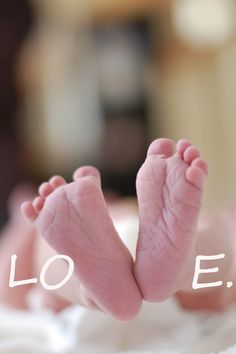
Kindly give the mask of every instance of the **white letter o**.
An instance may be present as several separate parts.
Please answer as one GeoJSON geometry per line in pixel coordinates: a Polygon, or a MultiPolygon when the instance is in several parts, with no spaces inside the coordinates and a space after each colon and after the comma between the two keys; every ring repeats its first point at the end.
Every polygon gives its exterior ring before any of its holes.
{"type": "Polygon", "coordinates": [[[55,290],[60,288],[66,284],[68,282],[72,275],[74,270],[74,263],[72,259],[68,256],[64,255],[55,255],[48,260],[43,267],[40,274],[40,281],[42,286],[47,290],[55,290]],[[48,285],[45,280],[45,276],[47,271],[49,267],[56,259],[63,259],[67,261],[69,265],[68,273],[62,281],[55,285],[48,285]]]}

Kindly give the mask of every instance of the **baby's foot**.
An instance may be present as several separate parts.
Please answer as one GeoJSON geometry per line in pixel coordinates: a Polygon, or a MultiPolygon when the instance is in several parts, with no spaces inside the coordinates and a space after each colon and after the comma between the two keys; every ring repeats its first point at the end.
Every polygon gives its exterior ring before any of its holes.
{"type": "Polygon", "coordinates": [[[163,300],[178,290],[182,286],[184,281],[192,275],[194,258],[195,234],[202,199],[204,183],[208,172],[207,164],[200,156],[198,150],[185,140],[180,140],[175,148],[174,142],[167,139],[158,139],[150,145],[146,159],[137,176],[137,191],[139,207],[140,226],[135,265],[135,275],[144,299],[150,301],[159,301],[163,300]]]}
{"type": "Polygon", "coordinates": [[[22,206],[23,214],[34,223],[43,237],[58,253],[67,255],[73,259],[76,273],[79,281],[85,291],[90,303],[95,303],[98,307],[120,319],[127,320],[138,313],[141,303],[141,295],[132,272],[133,264],[132,259],[128,251],[121,241],[113,225],[102,193],[99,172],[93,167],[84,167],[76,171],[74,175],[74,182],[67,184],[62,177],[55,176],[47,183],[42,184],[39,190],[40,196],[35,199],[33,203],[27,202],[22,206]]]}

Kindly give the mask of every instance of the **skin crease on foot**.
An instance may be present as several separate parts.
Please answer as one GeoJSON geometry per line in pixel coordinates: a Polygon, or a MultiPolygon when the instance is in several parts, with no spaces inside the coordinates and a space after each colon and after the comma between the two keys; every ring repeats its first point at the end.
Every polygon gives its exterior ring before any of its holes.
{"type": "Polygon", "coordinates": [[[67,184],[60,176],[55,176],[47,183],[42,184],[39,189],[40,196],[35,199],[33,203],[27,202],[22,205],[23,214],[34,223],[40,233],[45,239],[58,253],[67,255],[72,258],[75,264],[75,270],[81,285],[80,289],[85,289],[85,306],[89,302],[95,303],[97,307],[121,320],[129,320],[139,312],[142,300],[138,286],[133,275],[133,259],[118,235],[111,219],[102,192],[99,172],[94,167],[84,167],[77,170],[74,175],[74,182],[67,184]]]}
{"type": "Polygon", "coordinates": [[[68,255],[74,260],[76,273],[80,289],[84,289],[85,306],[89,301],[105,312],[121,320],[127,320],[133,318],[139,311],[143,299],[154,302],[163,300],[177,291],[189,275],[186,270],[191,267],[194,257],[195,236],[198,217],[201,205],[204,183],[208,172],[207,163],[200,157],[200,153],[187,140],[180,140],[175,147],[174,142],[168,139],[158,139],[150,145],[146,159],[137,176],[137,190],[140,225],[135,265],[128,250],[119,238],[109,214],[102,192],[99,172],[94,167],[84,167],[77,170],[74,174],[74,182],[66,183],[62,177],[58,176],[52,177],[49,182],[43,183],[39,189],[39,196],[32,202],[25,202],[22,206],[22,212],[27,219],[32,221],[42,236],[58,253],[68,255]]]}
{"type": "Polygon", "coordinates": [[[180,289],[190,274],[188,274],[193,268],[193,262],[195,258],[195,244],[197,223],[201,206],[204,184],[208,171],[207,163],[200,157],[200,153],[186,140],[180,140],[175,147],[174,142],[168,139],[158,139],[150,145],[145,162],[139,171],[136,182],[140,223],[139,234],[134,272],[144,299],[153,302],[162,301],[180,289]]]}

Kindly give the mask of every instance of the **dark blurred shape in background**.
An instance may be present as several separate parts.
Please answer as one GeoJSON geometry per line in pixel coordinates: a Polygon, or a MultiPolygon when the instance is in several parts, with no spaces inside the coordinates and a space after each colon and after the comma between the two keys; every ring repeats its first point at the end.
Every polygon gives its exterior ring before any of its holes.
{"type": "Polygon", "coordinates": [[[6,216],[6,202],[9,194],[13,187],[24,178],[24,174],[20,167],[19,160],[19,153],[20,149],[18,137],[16,131],[16,114],[18,106],[19,96],[16,83],[16,60],[21,48],[22,43],[32,27],[33,21],[33,16],[31,8],[29,4],[26,0],[1,0],[0,3],[0,163],[1,169],[0,178],[0,226],[5,222],[6,216]]]}
{"type": "Polygon", "coordinates": [[[102,148],[102,164],[103,184],[104,188],[124,196],[136,195],[135,182],[137,171],[144,159],[147,147],[148,139],[149,115],[145,70],[150,57],[151,47],[151,36],[149,30],[149,22],[144,19],[142,20],[101,27],[95,32],[96,44],[96,50],[98,61],[98,74],[99,92],[102,106],[102,110],[105,121],[102,148]]]}

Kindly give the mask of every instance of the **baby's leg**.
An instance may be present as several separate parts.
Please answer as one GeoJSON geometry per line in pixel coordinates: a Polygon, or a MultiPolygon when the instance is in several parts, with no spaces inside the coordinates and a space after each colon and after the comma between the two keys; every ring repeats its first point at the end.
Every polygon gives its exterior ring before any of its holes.
{"type": "MultiPolygon", "coordinates": [[[[8,223],[1,232],[0,245],[0,303],[12,307],[20,309],[28,307],[28,296],[33,287],[40,293],[41,302],[44,307],[49,308],[56,311],[60,310],[69,304],[76,302],[72,291],[67,287],[63,288],[63,292],[58,293],[54,292],[45,291],[41,285],[30,284],[17,286],[12,288],[9,287],[9,283],[11,263],[11,259],[12,255],[17,255],[15,271],[15,280],[25,280],[33,278],[39,279],[41,269],[47,260],[56,254],[56,253],[42,238],[34,226],[24,219],[20,211],[21,203],[26,199],[33,199],[34,192],[32,188],[28,186],[21,185],[14,190],[9,198],[8,205],[10,219],[8,223]]],[[[48,283],[54,283],[56,278],[54,274],[58,272],[58,262],[56,270],[50,267],[47,275],[48,283]],[[52,275],[53,269],[55,273],[52,275]]],[[[65,273],[65,268],[64,263],[60,263],[61,269],[59,273],[65,273]]]]}
{"type": "Polygon", "coordinates": [[[223,310],[232,303],[236,299],[234,285],[228,288],[226,283],[233,282],[234,284],[235,276],[233,273],[235,264],[234,257],[235,252],[232,231],[223,218],[219,215],[211,215],[201,219],[196,237],[196,252],[195,256],[202,255],[210,256],[213,255],[225,254],[225,258],[215,260],[201,261],[201,268],[205,268],[207,269],[216,267],[220,268],[218,272],[214,273],[200,274],[198,282],[201,283],[208,283],[222,281],[223,285],[219,287],[212,287],[194,290],[191,285],[193,277],[183,285],[182,289],[176,294],[177,299],[178,299],[184,308],[195,310],[203,309],[212,310],[223,310]]]}
{"type": "MultiPolygon", "coordinates": [[[[230,275],[232,260],[232,245],[229,232],[225,231],[220,222],[206,225],[197,231],[199,214],[201,206],[204,184],[207,174],[207,163],[200,157],[200,153],[187,140],[182,140],[175,146],[174,142],[167,139],[158,139],[152,143],[148,151],[147,158],[140,170],[137,177],[137,191],[139,206],[140,227],[135,266],[135,275],[145,300],[154,302],[163,300],[182,289],[196,300],[202,295],[208,296],[212,292],[223,295],[222,289],[195,290],[191,288],[195,267],[195,259],[197,255],[212,255],[225,253],[227,258],[221,262],[221,273],[200,276],[199,282],[210,282],[218,280],[230,280],[230,275]]],[[[222,306],[222,297],[213,307],[222,306]]],[[[208,262],[205,266],[212,268],[213,262],[208,262]]],[[[183,292],[178,296],[184,302],[183,292]]],[[[204,305],[202,299],[200,307],[204,305]]]]}
{"type": "Polygon", "coordinates": [[[75,280],[78,296],[74,302],[82,300],[86,303],[94,304],[106,312],[116,317],[124,320],[135,316],[139,310],[142,300],[141,295],[133,274],[133,263],[131,255],[118,236],[108,212],[106,204],[101,190],[99,173],[95,168],[84,168],[76,171],[73,182],[67,185],[61,177],[54,177],[47,183],[42,185],[39,191],[41,196],[35,199],[33,203],[27,202],[22,207],[23,212],[27,218],[31,219],[43,237],[57,253],[69,256],[75,261],[75,280]]]}
{"type": "Polygon", "coordinates": [[[32,278],[35,238],[37,231],[30,223],[23,219],[20,210],[20,205],[25,198],[31,198],[33,194],[32,188],[27,186],[19,186],[12,194],[9,201],[8,206],[10,217],[9,223],[5,227],[2,232],[0,242],[0,302],[9,306],[20,308],[24,308],[27,306],[26,299],[28,292],[31,288],[31,285],[27,285],[11,288],[9,286],[9,281],[11,260],[11,256],[14,254],[18,255],[16,270],[15,279],[19,280],[32,278]]]}

